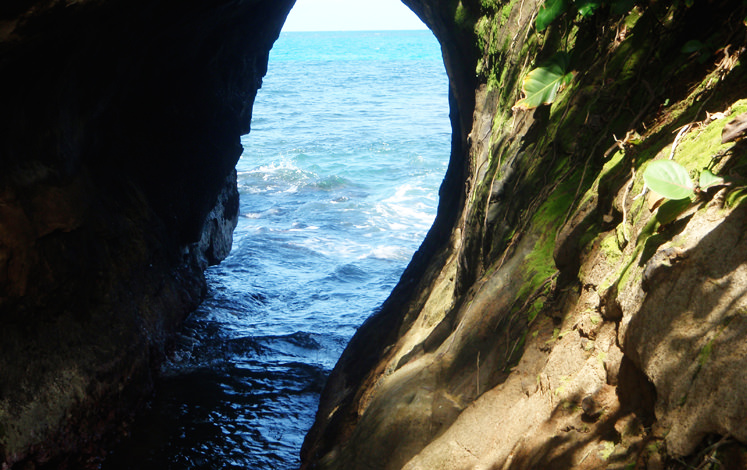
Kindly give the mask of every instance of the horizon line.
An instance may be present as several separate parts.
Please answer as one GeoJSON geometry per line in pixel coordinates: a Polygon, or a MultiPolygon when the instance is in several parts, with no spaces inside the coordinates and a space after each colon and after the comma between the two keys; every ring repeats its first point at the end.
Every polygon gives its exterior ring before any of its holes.
{"type": "Polygon", "coordinates": [[[292,29],[288,30],[282,29],[281,32],[381,32],[404,31],[431,31],[430,29],[424,26],[423,28],[391,28],[369,29],[342,29],[338,30],[324,29],[292,29]]]}

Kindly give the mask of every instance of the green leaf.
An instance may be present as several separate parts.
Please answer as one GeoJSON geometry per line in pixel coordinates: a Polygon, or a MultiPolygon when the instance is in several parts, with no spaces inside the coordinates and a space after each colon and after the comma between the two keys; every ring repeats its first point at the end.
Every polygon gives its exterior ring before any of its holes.
{"type": "Polygon", "coordinates": [[[601,7],[601,1],[595,0],[579,0],[576,2],[576,6],[580,15],[585,18],[593,15],[597,8],[601,7]]]}
{"type": "Polygon", "coordinates": [[[687,171],[682,165],[670,160],[658,160],[649,164],[643,174],[643,178],[648,188],[665,197],[673,200],[684,199],[690,197],[694,194],[694,185],[687,171]]]}
{"type": "Polygon", "coordinates": [[[723,178],[715,175],[709,170],[704,170],[700,173],[699,180],[699,187],[701,190],[705,190],[710,187],[716,185],[722,184],[725,180],[723,178]]]}
{"type": "Polygon", "coordinates": [[[565,52],[558,52],[551,58],[541,66],[530,71],[524,79],[522,89],[525,97],[516,103],[515,107],[521,109],[530,109],[535,108],[543,104],[549,104],[553,102],[561,86],[567,85],[573,77],[573,73],[566,73],[570,62],[570,56],[565,52]]]}
{"type": "Polygon", "coordinates": [[[688,54],[693,53],[702,50],[705,46],[705,44],[698,40],[691,40],[686,42],[681,49],[681,53],[688,54]]]}
{"type": "Polygon", "coordinates": [[[538,12],[535,23],[537,32],[544,31],[556,18],[566,11],[567,7],[567,0],[546,0],[538,12]]]}

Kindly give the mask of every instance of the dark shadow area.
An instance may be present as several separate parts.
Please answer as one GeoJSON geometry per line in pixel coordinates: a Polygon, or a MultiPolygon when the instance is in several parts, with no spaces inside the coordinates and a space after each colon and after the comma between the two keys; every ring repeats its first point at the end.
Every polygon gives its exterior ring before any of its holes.
{"type": "Polygon", "coordinates": [[[106,460],[104,470],[175,468],[297,468],[302,440],[312,424],[324,383],[355,329],[385,301],[431,225],[437,209],[437,191],[448,162],[451,132],[448,110],[448,83],[439,46],[430,31],[369,31],[283,32],[271,51],[268,72],[254,102],[252,132],[241,140],[245,150],[238,164],[239,218],[231,254],[218,266],[208,270],[208,298],[190,318],[163,370],[151,408],[128,430],[129,439],[106,460]]]}

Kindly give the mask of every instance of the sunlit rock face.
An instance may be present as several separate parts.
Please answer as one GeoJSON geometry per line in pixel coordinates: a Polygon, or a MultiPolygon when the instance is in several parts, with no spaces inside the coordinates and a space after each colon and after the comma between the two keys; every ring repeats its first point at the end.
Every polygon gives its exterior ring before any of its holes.
{"type": "Polygon", "coordinates": [[[747,11],[740,1],[688,2],[592,2],[591,10],[579,9],[581,2],[553,2],[558,10],[545,9],[543,1],[404,0],[438,36],[451,83],[450,96],[454,141],[436,223],[384,306],[357,331],[328,380],[314,426],[305,438],[301,468],[330,470],[547,469],[705,468],[717,447],[725,468],[744,468],[745,443],[744,409],[747,402],[745,355],[747,293],[744,190],[727,184],[695,193],[692,199],[670,201],[644,190],[645,165],[656,159],[677,160],[693,177],[707,168],[743,184],[747,159],[744,140],[721,142],[727,123],[747,110],[744,61],[747,11]],[[529,106],[522,99],[556,84],[558,93],[529,106]],[[568,59],[567,65],[550,71],[560,56],[568,59]],[[525,86],[539,77],[540,87],[525,86]]]}
{"type": "Polygon", "coordinates": [[[206,288],[202,270],[227,256],[239,206],[234,167],[241,151],[239,136],[249,131],[252,102],[266,70],[268,53],[293,2],[248,0],[203,2],[165,1],[27,1],[2,2],[0,9],[0,314],[0,467],[31,461],[55,467],[76,453],[95,457],[102,438],[109,437],[148,392],[162,355],[185,315],[197,306],[206,288]]]}

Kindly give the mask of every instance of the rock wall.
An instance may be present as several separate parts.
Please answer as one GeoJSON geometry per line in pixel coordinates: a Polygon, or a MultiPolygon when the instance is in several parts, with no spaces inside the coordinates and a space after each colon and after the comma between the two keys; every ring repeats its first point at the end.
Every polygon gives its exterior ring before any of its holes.
{"type": "MultiPolygon", "coordinates": [[[[721,143],[722,130],[747,108],[747,82],[741,59],[747,39],[744,1],[548,2],[559,8],[551,22],[541,0],[404,0],[439,37],[449,78],[453,146],[436,222],[387,302],[356,334],[330,378],[302,456],[304,468],[456,469],[465,468],[674,468],[718,458],[728,468],[744,467],[745,353],[745,146],[741,138],[721,143]],[[675,159],[694,175],[708,168],[728,180],[679,203],[643,191],[642,172],[655,159],[675,159]],[[517,106],[527,75],[553,58],[569,81],[545,106],[517,106]]],[[[252,101],[267,66],[267,55],[293,0],[150,0],[14,0],[0,4],[0,326],[0,454],[2,466],[95,467],[102,444],[147,393],[157,366],[183,316],[197,305],[205,288],[202,269],[226,256],[238,206],[233,167],[240,152],[238,136],[249,131],[252,101]]]]}
{"type": "Polygon", "coordinates": [[[747,8],[739,1],[683,2],[547,2],[560,8],[551,22],[542,1],[404,0],[440,38],[450,79],[454,144],[436,223],[385,305],[358,330],[330,378],[301,456],[304,469],[492,469],[693,468],[717,458],[725,468],[744,468],[746,383],[745,358],[745,183],[747,155],[744,139],[722,143],[722,129],[747,109],[747,83],[741,57],[747,43],[747,8]],[[726,178],[726,183],[675,202],[644,189],[642,174],[653,160],[679,161],[694,178],[706,168],[726,178]],[[570,80],[548,104],[536,107],[520,105],[526,76],[549,63],[555,63],[570,80]]]}
{"type": "Polygon", "coordinates": [[[238,136],[249,131],[252,101],[266,71],[269,50],[293,1],[225,0],[209,2],[165,0],[79,0],[17,0],[0,4],[0,293],[0,467],[46,464],[50,468],[94,466],[102,451],[101,439],[109,438],[150,391],[152,380],[171,338],[186,314],[197,306],[205,289],[203,269],[227,256],[239,207],[234,166],[241,152],[238,136]],[[70,455],[83,455],[87,462],[72,461],[70,455]]]}

